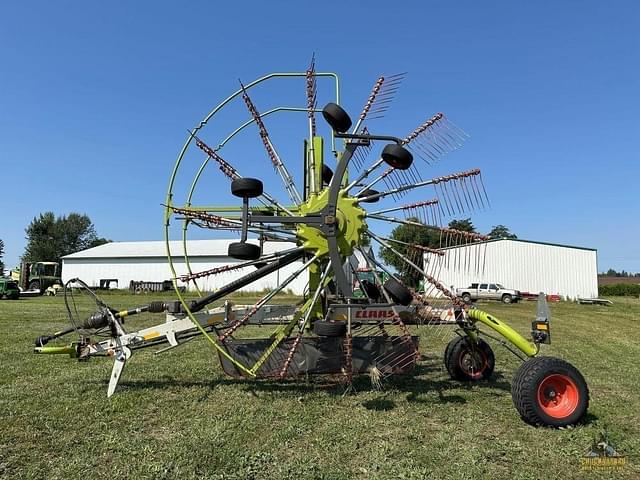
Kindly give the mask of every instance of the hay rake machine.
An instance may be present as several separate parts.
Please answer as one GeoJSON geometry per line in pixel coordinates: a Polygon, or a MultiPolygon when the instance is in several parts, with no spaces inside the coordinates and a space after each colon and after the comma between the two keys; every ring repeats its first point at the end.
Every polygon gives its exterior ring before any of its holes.
{"type": "MultiPolygon", "coordinates": [[[[299,73],[274,73],[243,85],[213,109],[189,134],[172,171],[165,206],[165,226],[168,263],[173,273],[177,299],[119,311],[88,292],[98,310],[83,318],[70,306],[71,327],[36,340],[37,353],[65,353],[83,361],[93,356],[111,356],[115,361],[107,393],[113,395],[125,364],[136,349],[165,344],[163,351],[203,335],[215,350],[226,373],[235,377],[283,379],[314,374],[332,375],[349,387],[355,374],[368,374],[376,385],[390,375],[409,373],[420,359],[419,346],[420,330],[453,325],[458,333],[445,349],[444,362],[449,373],[456,380],[473,381],[489,378],[494,370],[494,353],[482,336],[494,337],[524,360],[513,381],[512,394],[515,406],[525,422],[561,427],[581,421],[588,406],[588,391],[584,378],[572,365],[560,359],[538,355],[541,344],[550,342],[549,315],[542,297],[529,340],[492,315],[465,304],[437,279],[441,267],[483,271],[482,255],[456,254],[470,249],[447,249],[461,244],[483,251],[485,236],[443,227],[443,219],[489,206],[479,169],[425,179],[414,157],[429,165],[461,146],[468,136],[439,112],[403,137],[376,133],[371,124],[386,113],[405,75],[379,76],[354,124],[340,103],[339,79],[335,73],[316,72],[314,59],[307,70],[299,73]],[[306,115],[301,168],[290,169],[265,126],[276,118],[306,115]],[[212,231],[238,238],[228,246],[229,265],[201,270],[194,269],[189,255],[192,233],[212,231]],[[229,147],[251,129],[257,130],[264,157],[272,164],[278,184],[266,188],[262,180],[242,175],[239,170],[260,172],[259,162],[236,162],[229,147]],[[254,95],[265,85],[284,80],[301,82],[307,99],[298,106],[276,106],[260,113],[254,95]],[[233,205],[198,205],[199,187],[213,165],[228,181],[233,205]],[[430,230],[439,240],[439,248],[411,243],[383,234],[397,224],[430,230]],[[212,143],[209,129],[230,105],[243,109],[246,120],[216,143],[212,143]],[[392,254],[424,280],[425,288],[417,291],[406,284],[401,275],[375,257],[372,246],[392,254]],[[253,305],[233,305],[228,295],[278,274],[277,283],[253,305]],[[165,313],[165,322],[132,332],[124,329],[124,319],[142,312],[165,313]],[[278,305],[275,298],[299,279],[306,280],[306,291],[297,305],[278,305]],[[181,194],[178,188],[180,173],[196,158],[199,166],[181,194]],[[321,83],[333,86],[327,104],[319,110],[317,86],[321,83]],[[357,255],[374,278],[362,281],[351,259],[357,255]],[[76,332],[80,338],[69,345],[49,345],[51,340],[76,332]],[[176,228],[181,236],[182,255],[174,251],[176,242],[168,240],[176,228]],[[207,291],[205,282],[217,278],[226,279],[213,292],[207,291]],[[263,246],[265,240],[282,244],[270,253],[263,246]],[[184,282],[197,292],[196,299],[184,294],[184,282]],[[325,122],[315,122],[320,112],[325,122]],[[354,296],[354,287],[364,294],[354,296]]],[[[79,279],[68,283],[65,291],[89,290],[79,279]]]]}

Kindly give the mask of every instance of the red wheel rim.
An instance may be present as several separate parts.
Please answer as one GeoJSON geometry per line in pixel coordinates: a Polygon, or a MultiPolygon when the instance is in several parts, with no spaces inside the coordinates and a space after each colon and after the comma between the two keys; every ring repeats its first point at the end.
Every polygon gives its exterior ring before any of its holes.
{"type": "Polygon", "coordinates": [[[579,403],[580,395],[577,385],[569,376],[561,374],[553,374],[544,378],[538,388],[537,396],[539,405],[543,412],[553,418],[565,418],[571,415],[576,409],[579,403]]]}
{"type": "Polygon", "coordinates": [[[459,365],[462,371],[471,379],[480,379],[488,366],[488,359],[484,352],[480,350],[467,350],[459,357],[459,365]]]}

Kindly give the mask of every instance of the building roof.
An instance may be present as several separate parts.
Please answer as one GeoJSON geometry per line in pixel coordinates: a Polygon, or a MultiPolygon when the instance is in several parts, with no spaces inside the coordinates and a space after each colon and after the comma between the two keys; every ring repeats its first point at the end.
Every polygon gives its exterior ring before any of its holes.
{"type": "MultiPolygon", "coordinates": [[[[497,239],[492,239],[481,242],[474,243],[473,246],[482,243],[488,243],[504,241],[527,243],[542,245],[558,247],[565,248],[577,249],[591,251],[597,251],[597,249],[593,248],[554,243],[538,241],[519,239],[499,238],[495,238],[497,239]]],[[[445,249],[459,248],[466,247],[472,244],[468,244],[466,245],[462,245],[447,247],[445,249]]]]}
{"type": "MultiPolygon", "coordinates": [[[[167,258],[166,241],[136,241],[134,242],[112,242],[64,256],[63,259],[118,258],[167,258]]],[[[210,257],[219,256],[226,257],[229,244],[238,241],[230,239],[216,239],[212,240],[189,240],[187,246],[188,257],[210,257]]],[[[292,248],[294,244],[287,242],[266,242],[264,248],[266,253],[292,248]]],[[[169,244],[172,256],[183,257],[183,241],[170,241],[169,244]]],[[[251,243],[257,243],[254,239],[251,243]]]]}

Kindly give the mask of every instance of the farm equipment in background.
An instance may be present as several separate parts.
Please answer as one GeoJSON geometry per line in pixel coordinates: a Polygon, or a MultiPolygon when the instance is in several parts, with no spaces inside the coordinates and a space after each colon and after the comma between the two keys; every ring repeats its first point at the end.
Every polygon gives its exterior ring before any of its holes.
{"type": "Polygon", "coordinates": [[[10,278],[0,277],[0,299],[10,299],[15,300],[19,299],[20,291],[17,282],[10,278]]]}
{"type": "Polygon", "coordinates": [[[383,286],[385,282],[389,279],[389,275],[385,271],[377,270],[358,268],[352,278],[353,296],[357,298],[368,298],[376,300],[380,299],[383,286]]]}
{"type": "MultiPolygon", "coordinates": [[[[87,288],[79,288],[93,304],[93,311],[82,315],[70,288],[65,296],[71,325],[62,331],[37,338],[35,353],[62,353],[81,360],[100,355],[115,359],[107,394],[113,395],[125,365],[135,350],[163,344],[162,352],[202,335],[217,354],[226,373],[235,377],[284,380],[313,374],[330,375],[350,390],[354,375],[368,374],[374,386],[382,384],[388,376],[411,372],[421,359],[419,336],[443,331],[453,325],[458,333],[444,351],[444,364],[452,379],[473,382],[491,378],[495,364],[494,352],[484,338],[495,339],[523,360],[512,383],[512,398],[517,411],[527,423],[559,427],[575,424],[585,416],[589,399],[586,382],[578,370],[562,359],[539,355],[542,346],[550,342],[549,311],[542,295],[529,340],[493,315],[467,305],[436,278],[444,262],[454,262],[449,267],[477,274],[482,265],[463,256],[444,259],[444,249],[456,244],[484,248],[486,237],[441,226],[443,217],[458,216],[489,205],[478,168],[424,180],[414,161],[414,154],[429,164],[460,146],[467,136],[441,113],[432,116],[403,138],[372,133],[371,121],[384,115],[404,75],[379,76],[355,124],[340,104],[338,75],[316,71],[313,59],[307,71],[296,73],[274,73],[243,85],[218,105],[190,132],[173,168],[166,197],[164,222],[168,261],[177,299],[169,302],[154,302],[127,310],[112,309],[87,288]],[[223,155],[235,152],[226,146],[242,137],[242,151],[247,151],[247,138],[239,136],[249,127],[257,128],[261,145],[282,184],[278,194],[258,179],[245,177],[223,155]],[[290,170],[277,150],[264,122],[273,115],[295,115],[304,113],[307,133],[300,169],[290,170]],[[237,233],[238,241],[229,245],[228,255],[236,260],[223,266],[195,272],[189,260],[189,239],[194,230],[221,234],[237,233]],[[301,79],[308,98],[303,106],[276,106],[260,114],[251,94],[265,83],[301,79]],[[246,108],[250,118],[210,147],[203,138],[217,113],[231,105],[246,108]],[[369,253],[369,244],[384,248],[425,280],[422,293],[407,287],[399,276],[369,253]],[[399,223],[427,229],[440,237],[439,249],[401,241],[380,233],[399,223]],[[226,297],[279,271],[282,278],[253,305],[232,305],[226,297]],[[220,198],[220,188],[205,185],[213,165],[229,180],[236,206],[196,204],[213,191],[220,198]],[[272,302],[299,276],[308,280],[306,292],[298,304],[280,305],[272,302]],[[143,312],[164,313],[166,321],[145,329],[125,331],[124,319],[143,312]],[[211,293],[200,290],[199,279],[239,270],[243,274],[211,293]],[[249,236],[278,238],[296,246],[268,254],[249,236]],[[366,285],[348,260],[356,251],[363,257],[372,278],[366,285]],[[332,83],[332,95],[323,109],[318,109],[316,85],[320,81],[332,83]],[[169,240],[174,234],[183,239],[183,257],[178,265],[169,240]],[[52,340],[74,333],[80,337],[69,345],[48,345],[52,340]],[[178,281],[190,283],[197,297],[188,299],[178,287],[178,281]],[[326,136],[320,136],[315,114],[321,113],[329,128],[326,136]],[[332,168],[325,163],[324,150],[328,144],[336,159],[332,168]],[[402,199],[431,187],[436,198],[422,197],[402,199]],[[251,325],[258,319],[282,320],[258,329],[251,325]],[[347,273],[351,271],[364,296],[356,295],[347,273]],[[367,160],[375,142],[383,145],[372,161],[367,160]],[[422,262],[428,251],[436,260],[422,262]],[[186,272],[178,276],[177,267],[186,267],[186,272]],[[294,176],[304,179],[299,189],[294,176]]],[[[246,168],[259,172],[254,159],[246,168]]]]}
{"type": "Polygon", "coordinates": [[[59,263],[55,262],[22,262],[20,267],[11,271],[11,277],[16,281],[23,292],[30,292],[34,294],[43,294],[52,287],[59,286],[58,289],[62,287],[61,276],[61,267],[59,263]]]}

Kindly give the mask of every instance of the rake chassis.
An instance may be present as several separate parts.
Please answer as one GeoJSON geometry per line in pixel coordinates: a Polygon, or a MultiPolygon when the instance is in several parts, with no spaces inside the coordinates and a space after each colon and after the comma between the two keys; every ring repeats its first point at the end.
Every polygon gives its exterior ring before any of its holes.
{"type": "MultiPolygon", "coordinates": [[[[513,380],[512,395],[516,408],[525,421],[537,425],[564,426],[580,422],[588,407],[588,391],[583,376],[567,362],[551,357],[538,356],[541,344],[550,342],[549,317],[543,297],[539,299],[538,315],[532,325],[532,340],[527,339],[494,316],[460,302],[436,277],[444,262],[453,262],[457,268],[482,269],[477,262],[445,255],[444,246],[467,244],[483,249],[483,236],[439,226],[443,216],[462,213],[488,204],[479,169],[423,180],[413,161],[414,154],[429,164],[460,146],[466,135],[440,113],[430,118],[404,138],[370,133],[367,123],[384,114],[404,76],[400,75],[378,78],[355,125],[340,104],[339,80],[337,74],[316,72],[314,60],[305,73],[275,73],[243,85],[211,111],[188,136],[172,171],[165,207],[165,238],[177,299],[169,302],[154,302],[134,309],[117,311],[93,296],[98,310],[86,319],[72,319],[72,327],[36,340],[36,353],[64,353],[83,361],[93,356],[113,356],[114,364],[107,395],[113,395],[123,369],[135,349],[164,344],[162,351],[175,347],[197,336],[204,336],[218,354],[226,374],[251,378],[285,378],[311,374],[338,374],[348,386],[355,374],[369,373],[377,383],[389,375],[410,372],[419,359],[419,325],[451,324],[457,326],[460,335],[449,343],[443,359],[452,378],[465,381],[483,380],[493,373],[494,354],[482,335],[494,338],[525,360],[513,380]],[[222,157],[223,148],[248,127],[257,127],[262,143],[289,200],[283,203],[265,189],[261,180],[241,176],[236,167],[222,157]],[[305,141],[301,190],[277,151],[264,123],[272,114],[295,112],[307,114],[309,135],[305,141]],[[192,228],[240,232],[240,241],[230,244],[228,254],[239,262],[195,273],[188,256],[189,232],[192,228]],[[249,94],[259,85],[282,78],[299,78],[305,81],[307,105],[296,107],[277,106],[260,114],[249,94]],[[231,193],[242,201],[240,206],[198,206],[191,203],[200,180],[208,165],[214,165],[231,181],[231,193]],[[200,139],[213,116],[236,99],[243,102],[251,117],[213,148],[200,139]],[[440,236],[440,249],[411,244],[374,232],[374,224],[406,224],[429,229],[440,236]],[[282,270],[290,274],[254,305],[233,305],[227,301],[220,307],[212,307],[230,294],[282,270]],[[407,286],[399,275],[377,260],[367,246],[372,242],[399,257],[404,264],[425,279],[425,293],[419,294],[407,286]],[[205,158],[193,177],[183,203],[176,202],[178,176],[188,151],[204,152],[205,158]],[[300,305],[273,305],[272,300],[297,278],[308,278],[307,291],[300,305]],[[124,318],[143,312],[166,313],[166,322],[133,332],[124,331],[124,318]],[[389,276],[385,282],[361,282],[348,259],[358,252],[373,272],[382,270],[389,276]],[[173,217],[179,219],[186,272],[179,275],[169,240],[173,217]],[[329,142],[336,161],[333,171],[324,161],[324,138],[318,134],[314,115],[321,112],[329,127],[329,142]],[[207,295],[199,281],[232,271],[245,273],[207,295]],[[334,85],[334,98],[321,110],[317,109],[316,81],[329,79],[334,85]],[[250,235],[289,242],[295,246],[266,254],[259,245],[248,240],[250,235]],[[437,198],[398,205],[400,197],[429,185],[436,190],[437,198]],[[252,323],[274,323],[269,335],[252,339],[252,323]],[[77,331],[81,339],[66,346],[48,346],[50,341],[77,331]],[[185,297],[178,281],[190,282],[199,295],[194,301],[185,297]],[[377,160],[364,167],[374,142],[385,144],[377,160]],[[391,206],[368,211],[368,205],[393,198],[391,206]],[[365,297],[355,297],[351,289],[356,281],[365,297]],[[107,332],[107,338],[91,340],[96,331],[107,332]],[[405,219],[388,215],[395,212],[405,213],[405,219]],[[373,190],[383,182],[386,189],[373,190]]],[[[65,285],[87,288],[79,279],[65,285]]]]}

